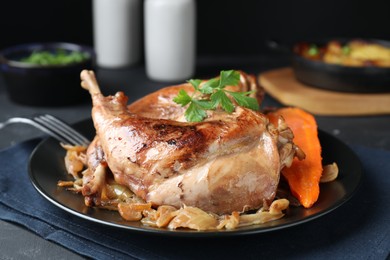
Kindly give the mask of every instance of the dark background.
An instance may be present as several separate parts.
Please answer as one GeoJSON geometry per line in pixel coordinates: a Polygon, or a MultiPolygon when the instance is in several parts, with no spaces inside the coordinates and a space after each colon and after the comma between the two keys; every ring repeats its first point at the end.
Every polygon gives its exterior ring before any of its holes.
{"type": "MultiPolygon", "coordinates": [[[[355,1],[337,0],[320,1],[306,0],[281,1],[277,0],[197,0],[197,7],[198,18],[197,51],[199,55],[216,54],[257,54],[268,50],[264,42],[269,39],[277,40],[283,43],[290,44],[300,39],[323,37],[352,37],[375,38],[390,40],[390,0],[355,1]]],[[[65,41],[93,45],[92,34],[92,0],[38,0],[32,1],[18,0],[1,1],[0,8],[0,49],[21,43],[41,41],[65,41]]]]}

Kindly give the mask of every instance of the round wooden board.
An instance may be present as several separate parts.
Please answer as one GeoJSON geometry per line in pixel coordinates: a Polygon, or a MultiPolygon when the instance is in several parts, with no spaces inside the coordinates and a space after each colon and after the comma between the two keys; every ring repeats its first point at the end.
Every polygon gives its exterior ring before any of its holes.
{"type": "Polygon", "coordinates": [[[319,115],[347,116],[378,115],[390,114],[390,93],[382,93],[368,94],[336,92],[319,89],[308,86],[296,80],[292,69],[288,67],[263,72],[258,76],[259,84],[264,88],[267,93],[286,106],[294,106],[302,108],[314,114],[319,115]]]}

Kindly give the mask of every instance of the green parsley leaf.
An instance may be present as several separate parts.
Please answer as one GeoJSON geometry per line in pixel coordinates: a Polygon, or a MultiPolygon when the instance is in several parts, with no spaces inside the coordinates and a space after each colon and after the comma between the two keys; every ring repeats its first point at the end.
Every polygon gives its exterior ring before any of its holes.
{"type": "Polygon", "coordinates": [[[228,85],[235,86],[239,83],[240,78],[240,74],[238,71],[232,70],[228,70],[230,71],[221,71],[220,76],[220,84],[221,88],[222,86],[224,87],[228,85]]]}
{"type": "Polygon", "coordinates": [[[315,56],[319,54],[319,47],[318,49],[317,45],[314,44],[310,45],[310,46],[308,50],[308,54],[311,56],[315,56]]]}
{"type": "Polygon", "coordinates": [[[187,121],[194,122],[199,122],[204,120],[207,116],[206,110],[214,110],[219,107],[229,113],[233,112],[235,108],[233,103],[228,94],[236,101],[238,105],[255,110],[259,110],[259,105],[256,99],[248,96],[250,94],[254,91],[246,92],[236,92],[228,91],[224,89],[227,86],[236,86],[240,81],[240,72],[233,70],[226,71],[221,71],[220,76],[209,80],[201,84],[203,80],[195,79],[188,80],[195,90],[191,97],[185,90],[181,89],[178,94],[173,100],[175,102],[183,107],[189,105],[185,112],[185,117],[187,121]]]}
{"type": "Polygon", "coordinates": [[[192,98],[188,95],[186,91],[182,89],[180,89],[178,95],[172,100],[176,103],[182,105],[180,106],[184,106],[186,105],[192,101],[192,98]]]}
{"type": "Polygon", "coordinates": [[[239,105],[253,110],[258,111],[259,109],[259,105],[256,99],[248,96],[246,95],[252,93],[252,92],[241,93],[235,92],[229,92],[231,91],[227,92],[230,94],[239,105]]]}
{"type": "Polygon", "coordinates": [[[205,119],[207,115],[206,111],[197,104],[194,102],[192,102],[189,106],[185,112],[185,117],[187,121],[192,122],[200,122],[204,120],[204,117],[205,119]]]}
{"type": "Polygon", "coordinates": [[[201,85],[202,80],[198,79],[191,79],[187,81],[194,87],[196,91],[200,91],[199,88],[200,83],[201,85]]]}
{"type": "Polygon", "coordinates": [[[214,106],[214,107],[218,107],[219,104],[223,109],[229,113],[232,113],[234,110],[234,106],[232,102],[223,90],[219,90],[212,94],[210,98],[214,106]]]}
{"type": "Polygon", "coordinates": [[[342,53],[345,55],[349,55],[351,51],[351,49],[349,45],[346,45],[342,47],[342,53]]]}
{"type": "Polygon", "coordinates": [[[204,94],[212,94],[217,87],[218,89],[219,83],[220,85],[220,80],[218,78],[214,78],[209,80],[203,84],[201,89],[200,90],[201,93],[204,94]]]}
{"type": "Polygon", "coordinates": [[[211,110],[215,109],[215,107],[212,101],[208,100],[200,100],[192,99],[192,102],[196,103],[197,105],[206,110],[211,110]]]}

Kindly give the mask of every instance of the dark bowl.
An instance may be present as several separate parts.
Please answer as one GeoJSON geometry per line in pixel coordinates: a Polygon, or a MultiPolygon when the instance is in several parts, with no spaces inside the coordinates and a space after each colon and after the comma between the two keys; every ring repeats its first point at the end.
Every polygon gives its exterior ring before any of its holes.
{"type": "Polygon", "coordinates": [[[70,43],[54,42],[56,43],[35,43],[19,45],[5,49],[0,52],[0,69],[6,84],[6,88],[10,99],[16,103],[31,106],[62,106],[80,103],[88,99],[88,95],[87,91],[83,90],[80,85],[80,72],[84,69],[94,69],[95,54],[92,48],[86,46],[70,43]],[[29,63],[21,60],[36,52],[47,51],[51,53],[57,52],[59,50],[66,54],[74,52],[83,54],[84,56],[82,60],[64,64],[51,64],[43,65],[29,63]]]}

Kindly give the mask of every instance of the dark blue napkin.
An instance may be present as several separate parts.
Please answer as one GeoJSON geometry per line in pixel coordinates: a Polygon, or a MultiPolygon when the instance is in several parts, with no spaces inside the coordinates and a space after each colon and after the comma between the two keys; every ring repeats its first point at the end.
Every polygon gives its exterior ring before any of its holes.
{"type": "Polygon", "coordinates": [[[0,219],[19,224],[42,237],[59,244],[83,256],[99,259],[129,258],[140,259],[188,259],[211,258],[220,259],[224,258],[277,259],[281,258],[298,259],[384,259],[390,255],[390,152],[358,146],[352,147],[364,165],[364,175],[362,185],[350,201],[328,214],[317,219],[294,227],[267,233],[235,237],[191,238],[182,238],[155,236],[148,234],[141,234],[93,223],[66,212],[53,205],[37,193],[30,182],[27,171],[29,156],[39,140],[32,140],[15,146],[0,152],[0,219]]]}

